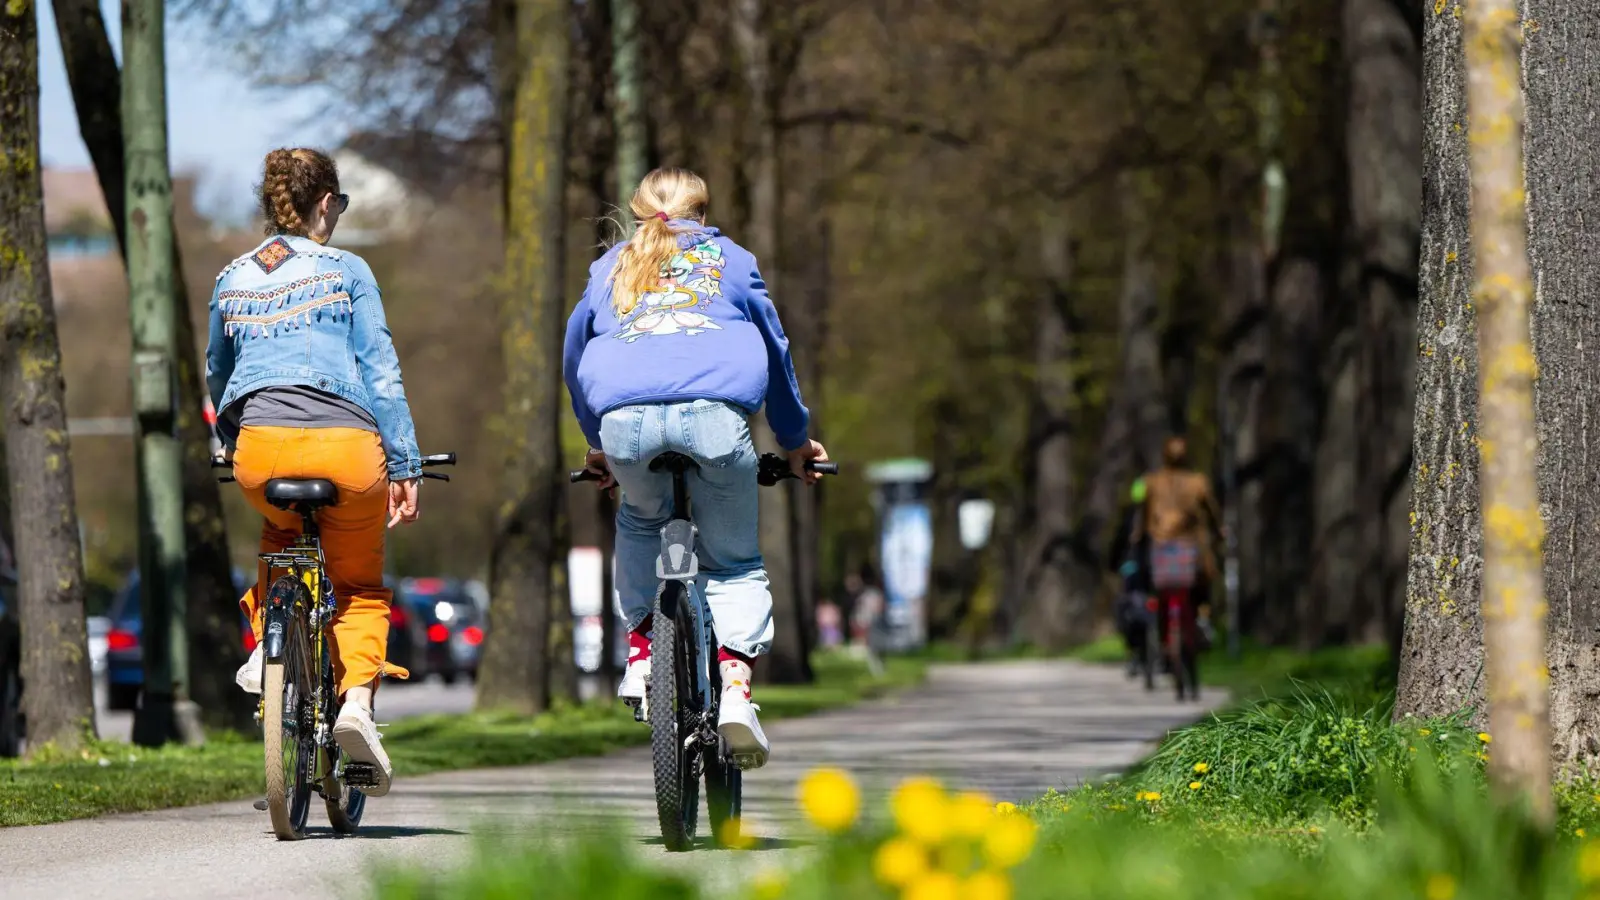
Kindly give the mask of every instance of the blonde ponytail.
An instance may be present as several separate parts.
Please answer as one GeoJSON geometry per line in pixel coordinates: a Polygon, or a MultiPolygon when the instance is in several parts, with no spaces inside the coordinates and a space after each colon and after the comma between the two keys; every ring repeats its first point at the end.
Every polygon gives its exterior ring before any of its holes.
{"type": "Polygon", "coordinates": [[[704,180],[689,170],[674,168],[652,170],[643,180],[631,199],[630,208],[638,224],[632,236],[623,247],[610,277],[613,308],[620,319],[634,309],[642,295],[659,287],[664,279],[667,264],[679,250],[676,232],[669,223],[673,219],[703,220],[708,200],[708,191],[704,180]]]}

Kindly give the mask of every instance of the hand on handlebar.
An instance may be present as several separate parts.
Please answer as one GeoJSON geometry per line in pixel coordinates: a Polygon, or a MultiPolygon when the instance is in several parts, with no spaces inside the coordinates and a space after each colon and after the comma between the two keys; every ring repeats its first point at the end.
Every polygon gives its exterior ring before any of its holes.
{"type": "Polygon", "coordinates": [[[826,451],[822,444],[814,440],[808,440],[804,445],[786,454],[790,468],[794,475],[809,485],[816,484],[822,476],[817,472],[809,470],[806,466],[808,461],[826,462],[829,458],[826,451]]]}
{"type": "Polygon", "coordinates": [[[602,491],[609,490],[617,484],[610,470],[608,461],[603,451],[590,449],[586,452],[585,461],[585,469],[595,473],[600,476],[597,481],[597,488],[602,491]]]}

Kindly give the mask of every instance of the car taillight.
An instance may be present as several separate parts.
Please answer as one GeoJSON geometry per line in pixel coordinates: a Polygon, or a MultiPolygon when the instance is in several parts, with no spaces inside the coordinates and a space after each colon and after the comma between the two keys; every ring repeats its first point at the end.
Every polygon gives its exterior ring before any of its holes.
{"type": "Polygon", "coordinates": [[[123,651],[137,648],[139,644],[138,638],[130,632],[119,629],[111,629],[107,634],[107,648],[112,651],[123,651]]]}
{"type": "Polygon", "coordinates": [[[248,653],[253,651],[257,645],[257,640],[253,632],[247,629],[242,633],[242,638],[244,650],[248,653]]]}
{"type": "Polygon", "coordinates": [[[441,624],[436,623],[428,627],[427,633],[428,639],[432,642],[444,642],[448,640],[449,635],[449,631],[447,627],[441,624]]]}
{"type": "Polygon", "coordinates": [[[1154,597],[1147,598],[1146,604],[1147,610],[1154,613],[1158,607],[1158,600],[1154,597]]]}
{"type": "Polygon", "coordinates": [[[481,644],[483,637],[483,633],[482,629],[476,626],[469,626],[463,630],[462,635],[467,644],[474,646],[481,644]]]}
{"type": "Polygon", "coordinates": [[[392,605],[391,610],[390,617],[393,627],[405,627],[408,620],[407,615],[403,607],[398,605],[392,605]]]}

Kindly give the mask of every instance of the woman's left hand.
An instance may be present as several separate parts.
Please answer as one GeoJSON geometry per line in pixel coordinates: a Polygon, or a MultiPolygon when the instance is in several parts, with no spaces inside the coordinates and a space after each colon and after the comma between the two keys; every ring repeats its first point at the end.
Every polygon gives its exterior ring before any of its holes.
{"type": "Polygon", "coordinates": [[[388,527],[393,528],[397,524],[409,524],[415,522],[420,514],[419,501],[420,478],[414,478],[401,481],[390,481],[389,488],[388,513],[389,517],[388,527]]]}
{"type": "Polygon", "coordinates": [[[616,481],[610,470],[608,461],[603,451],[590,449],[586,452],[585,461],[585,468],[602,476],[597,483],[598,490],[607,491],[616,485],[616,481]]]}

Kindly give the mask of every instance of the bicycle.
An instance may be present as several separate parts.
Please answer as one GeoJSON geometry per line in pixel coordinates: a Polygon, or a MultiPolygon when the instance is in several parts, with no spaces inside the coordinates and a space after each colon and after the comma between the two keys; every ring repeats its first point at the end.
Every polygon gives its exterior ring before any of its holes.
{"type": "MultiPolygon", "coordinates": [[[[261,697],[256,716],[263,728],[267,810],[277,839],[285,841],[303,839],[313,792],[322,796],[332,829],[344,835],[358,830],[367,798],[360,788],[377,786],[377,773],[374,765],[349,761],[332,736],[338,701],[327,632],[336,610],[336,599],[321,547],[316,511],[338,502],[338,486],[324,479],[271,479],[265,487],[266,500],[275,507],[300,514],[303,528],[295,542],[280,552],[259,556],[267,568],[265,583],[270,585],[260,604],[263,618],[262,643],[264,662],[261,697]]],[[[424,468],[455,464],[455,453],[423,457],[424,468]]],[[[424,471],[423,477],[449,482],[449,475],[424,471]]],[[[231,468],[231,462],[213,460],[214,468],[231,468]]],[[[231,483],[232,475],[218,480],[231,483]]]]}
{"type": "Polygon", "coordinates": [[[1198,630],[1198,626],[1191,628],[1185,621],[1191,614],[1187,609],[1193,598],[1188,590],[1180,594],[1172,596],[1160,592],[1152,598],[1152,611],[1165,618],[1166,627],[1162,636],[1166,643],[1164,655],[1174,680],[1177,700],[1187,699],[1199,700],[1198,658],[1199,648],[1191,633],[1198,630]]]}
{"type": "MultiPolygon", "coordinates": [[[[717,665],[718,645],[704,593],[687,589],[700,573],[685,474],[698,465],[690,456],[667,451],[648,464],[651,472],[669,471],[673,480],[673,503],[669,522],[661,529],[661,551],[657,561],[658,589],[652,610],[651,667],[644,703],[634,708],[635,720],[650,723],[657,812],[664,842],[669,852],[691,850],[698,826],[700,777],[704,774],[708,812],[714,841],[730,841],[729,827],[742,813],[742,771],[753,766],[754,758],[733,755],[717,733],[722,680],[717,665]]],[[[758,459],[757,484],[769,487],[796,477],[785,458],[768,452],[758,459]]],[[[811,461],[807,470],[824,475],[838,474],[837,463],[811,461]]],[[[601,480],[601,474],[587,469],[570,472],[571,483],[601,480]]]]}

